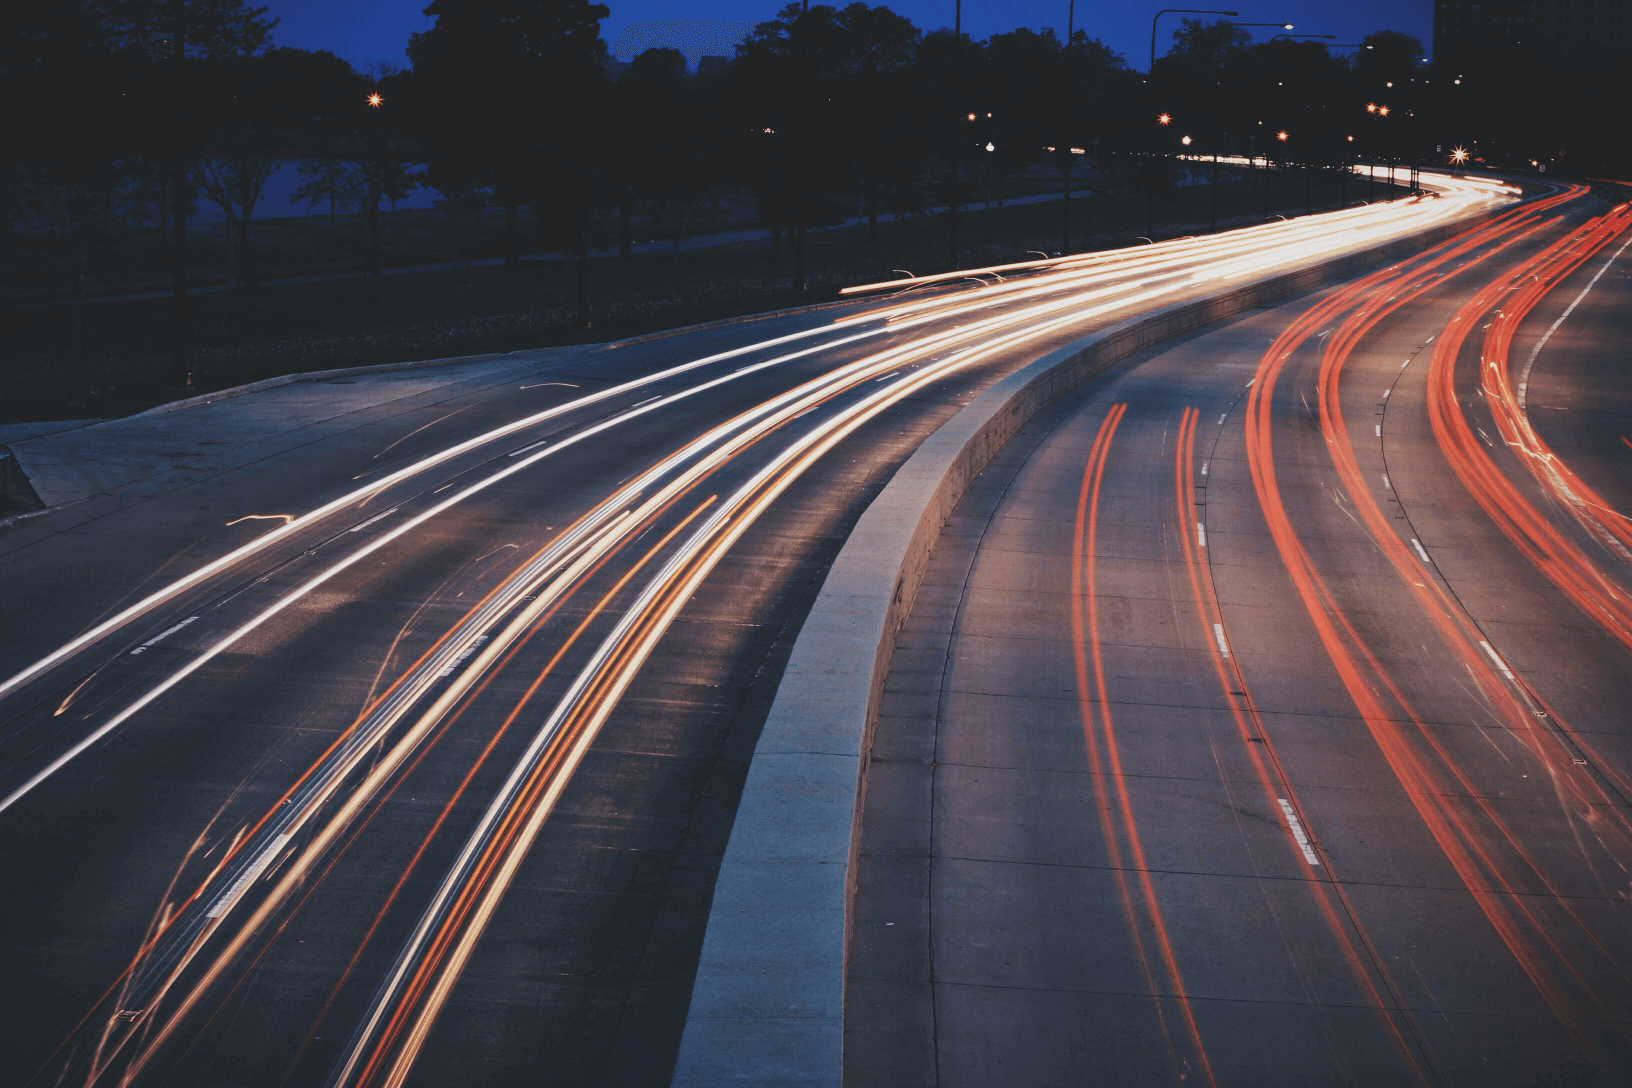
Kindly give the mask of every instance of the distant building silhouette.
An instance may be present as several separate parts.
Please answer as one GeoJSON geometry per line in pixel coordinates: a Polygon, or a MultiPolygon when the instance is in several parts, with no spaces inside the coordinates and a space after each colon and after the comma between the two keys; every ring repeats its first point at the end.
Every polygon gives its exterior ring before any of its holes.
{"type": "Polygon", "coordinates": [[[688,65],[698,68],[704,57],[721,58],[733,56],[737,45],[752,33],[754,23],[747,21],[713,20],[693,20],[638,23],[627,26],[613,40],[609,51],[617,58],[630,60],[650,48],[674,48],[685,55],[688,65]]]}
{"type": "MultiPolygon", "coordinates": [[[[1509,47],[1531,44],[1540,45],[1537,24],[1537,2],[1530,0],[1437,0],[1434,13],[1433,52],[1434,62],[1444,70],[1477,61],[1483,55],[1508,51],[1509,47]]],[[[1542,0],[1542,2],[1565,2],[1565,0],[1542,0]]],[[[1579,3],[1591,0],[1572,0],[1579,3]]]]}
{"type": "Polygon", "coordinates": [[[1572,47],[1594,42],[1612,45],[1622,45],[1632,41],[1627,35],[1627,0],[1540,0],[1537,15],[1538,29],[1545,40],[1565,53],[1572,47]]]}

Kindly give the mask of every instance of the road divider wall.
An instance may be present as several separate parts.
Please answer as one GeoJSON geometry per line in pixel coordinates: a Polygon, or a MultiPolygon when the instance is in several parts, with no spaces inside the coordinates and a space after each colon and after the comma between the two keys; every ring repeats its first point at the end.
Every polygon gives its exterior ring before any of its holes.
{"type": "Polygon", "coordinates": [[[905,463],[863,514],[841,550],[799,634],[754,754],[720,870],[672,1087],[713,1088],[730,1084],[840,1088],[843,1065],[843,1017],[852,903],[873,726],[895,643],[943,525],[972,483],[1004,445],[1042,408],[1102,370],[1154,344],[1438,244],[1489,221],[1500,209],[1472,215],[1396,241],[1127,320],[1043,356],[988,388],[932,434],[905,463]]]}

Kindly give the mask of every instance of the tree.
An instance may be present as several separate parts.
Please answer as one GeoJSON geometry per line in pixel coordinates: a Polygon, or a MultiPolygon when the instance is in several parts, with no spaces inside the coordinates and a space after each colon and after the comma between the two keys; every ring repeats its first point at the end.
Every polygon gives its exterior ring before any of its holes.
{"type": "Polygon", "coordinates": [[[437,20],[429,30],[411,36],[409,50],[423,111],[431,178],[442,191],[464,190],[472,185],[489,186],[506,216],[505,260],[508,267],[519,261],[517,209],[543,192],[555,198],[570,188],[575,202],[568,217],[587,223],[588,209],[582,202],[590,193],[587,154],[597,136],[587,108],[598,100],[605,79],[599,21],[610,14],[607,6],[571,0],[434,0],[424,12],[437,20]],[[580,175],[569,184],[554,175],[564,170],[580,175]]]}

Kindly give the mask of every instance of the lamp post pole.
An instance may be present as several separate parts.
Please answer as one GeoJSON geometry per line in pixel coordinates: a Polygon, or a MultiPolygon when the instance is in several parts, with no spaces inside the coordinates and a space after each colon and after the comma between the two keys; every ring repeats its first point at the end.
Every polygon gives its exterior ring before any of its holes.
{"type": "Polygon", "coordinates": [[[1221,11],[1194,9],[1161,9],[1153,16],[1152,23],[1150,54],[1150,63],[1153,68],[1155,58],[1156,28],[1157,22],[1162,14],[1174,13],[1193,14],[1209,14],[1220,15],[1233,18],[1240,14],[1235,11],[1221,11]]]}
{"type": "Polygon", "coordinates": [[[1063,172],[1062,257],[1070,254],[1070,219],[1071,175],[1074,162],[1071,148],[1072,128],[1069,121],[1071,105],[1075,98],[1072,79],[1074,75],[1073,56],[1074,14],[1074,0],[1070,0],[1068,7],[1068,27],[1065,63],[1066,108],[1062,113],[1066,120],[1064,125],[1063,172]]]}
{"type": "MultiPolygon", "coordinates": [[[[958,209],[959,163],[963,119],[961,113],[953,129],[954,133],[951,150],[949,201],[949,241],[950,245],[949,268],[955,271],[959,266],[958,243],[958,209]]],[[[955,67],[961,54],[961,0],[955,0],[954,52],[953,63],[955,67]]]]}

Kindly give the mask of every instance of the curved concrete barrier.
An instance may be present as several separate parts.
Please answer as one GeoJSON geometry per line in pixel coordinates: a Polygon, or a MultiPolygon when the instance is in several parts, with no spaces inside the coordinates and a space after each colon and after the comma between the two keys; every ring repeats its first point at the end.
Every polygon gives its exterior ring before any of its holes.
{"type": "Polygon", "coordinates": [[[1398,241],[1131,319],[1041,357],[986,390],[927,439],[870,505],[843,546],[796,641],[779,690],[758,741],[719,875],[674,1077],[673,1088],[713,1088],[727,1084],[840,1086],[842,1078],[843,1011],[851,903],[874,720],[896,640],[942,526],[973,481],[1009,439],[1045,405],[1102,369],[1167,338],[1435,245],[1478,226],[1499,212],[1487,211],[1398,241]]]}

